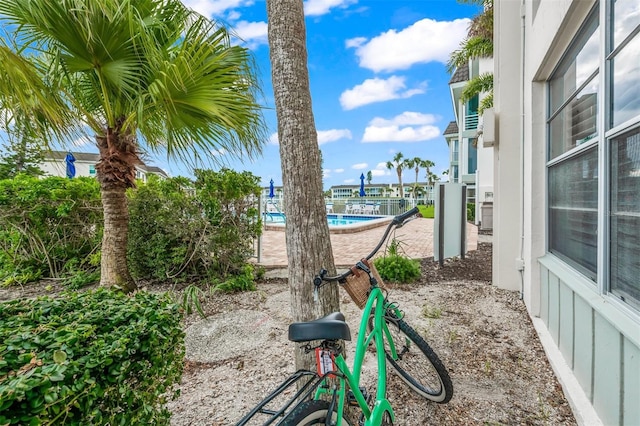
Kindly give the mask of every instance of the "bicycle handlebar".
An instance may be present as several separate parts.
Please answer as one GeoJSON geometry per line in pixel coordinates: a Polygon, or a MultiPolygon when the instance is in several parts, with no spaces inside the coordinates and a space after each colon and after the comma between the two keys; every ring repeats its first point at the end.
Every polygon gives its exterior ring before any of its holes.
{"type": "MultiPolygon", "coordinates": [[[[404,225],[404,223],[412,217],[418,215],[419,211],[418,207],[414,207],[413,209],[394,217],[387,227],[382,237],[376,246],[365,258],[367,260],[371,259],[378,251],[382,245],[383,245],[392,229],[399,228],[404,225]]],[[[334,281],[343,282],[347,277],[353,273],[350,269],[340,275],[332,276],[325,276],[329,272],[323,269],[314,278],[313,282],[316,287],[320,287],[323,281],[334,281]]]]}

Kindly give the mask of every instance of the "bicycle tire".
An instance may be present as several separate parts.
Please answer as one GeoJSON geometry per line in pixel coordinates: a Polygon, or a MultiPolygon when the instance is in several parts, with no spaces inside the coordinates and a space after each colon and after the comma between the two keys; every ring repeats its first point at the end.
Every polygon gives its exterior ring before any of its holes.
{"type": "MultiPolygon", "coordinates": [[[[296,426],[319,425],[324,425],[329,411],[330,404],[328,401],[318,400],[312,400],[304,402],[296,407],[280,424],[284,426],[296,426]]],[[[333,422],[337,421],[337,413],[333,410],[331,419],[333,422]]],[[[350,426],[350,423],[342,416],[342,425],[350,426]]]]}
{"type": "MultiPolygon", "coordinates": [[[[393,339],[398,357],[397,361],[393,359],[387,343],[385,341],[385,354],[389,365],[395,370],[398,375],[414,392],[431,401],[442,404],[449,402],[453,395],[453,385],[449,375],[444,365],[437,355],[424,339],[404,320],[385,316],[385,320],[393,339]]],[[[369,330],[373,329],[370,324],[374,317],[370,316],[369,323],[369,330]]]]}

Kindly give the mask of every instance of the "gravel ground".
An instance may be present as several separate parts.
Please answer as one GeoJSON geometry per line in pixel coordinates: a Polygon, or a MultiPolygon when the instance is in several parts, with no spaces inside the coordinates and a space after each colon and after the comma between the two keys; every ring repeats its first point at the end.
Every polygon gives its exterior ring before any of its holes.
{"type": "MultiPolygon", "coordinates": [[[[477,251],[472,252],[463,260],[448,260],[443,268],[431,261],[422,261],[423,276],[417,283],[400,285],[388,284],[390,299],[399,303],[406,314],[406,319],[432,346],[445,364],[453,381],[454,397],[448,404],[441,405],[426,401],[409,390],[394,374],[390,374],[388,394],[395,411],[397,425],[572,425],[576,423],[562,390],[553,373],[519,294],[491,287],[491,243],[480,243],[477,251]]],[[[257,292],[211,296],[202,303],[208,319],[203,320],[194,315],[186,318],[187,344],[186,368],[181,385],[181,396],[168,406],[173,413],[172,425],[232,425],[293,371],[293,344],[287,340],[287,326],[291,321],[287,280],[276,279],[259,283],[257,292]]],[[[361,312],[343,291],[340,310],[346,315],[354,341],[361,312]]],[[[375,372],[363,375],[366,387],[375,382],[375,372]]],[[[353,341],[346,346],[352,350],[353,341]]]]}

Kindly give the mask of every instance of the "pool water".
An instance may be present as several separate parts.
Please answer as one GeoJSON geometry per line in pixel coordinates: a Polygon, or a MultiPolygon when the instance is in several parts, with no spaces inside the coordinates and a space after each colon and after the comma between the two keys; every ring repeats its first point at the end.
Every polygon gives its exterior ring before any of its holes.
{"type": "MultiPolygon", "coordinates": [[[[344,226],[356,224],[380,218],[382,216],[368,216],[362,215],[362,216],[335,214],[327,214],[328,222],[328,226],[344,226]]],[[[284,214],[280,213],[264,213],[265,217],[265,223],[285,223],[285,218],[284,214]]]]}

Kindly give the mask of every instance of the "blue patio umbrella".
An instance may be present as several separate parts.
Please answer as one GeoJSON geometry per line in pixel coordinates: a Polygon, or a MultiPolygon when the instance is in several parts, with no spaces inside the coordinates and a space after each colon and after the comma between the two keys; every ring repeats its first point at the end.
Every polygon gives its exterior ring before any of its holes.
{"type": "Polygon", "coordinates": [[[359,192],[360,197],[362,197],[366,196],[366,193],[364,187],[364,181],[365,177],[364,174],[361,174],[360,178],[361,182],[359,192]]]}
{"type": "Polygon", "coordinates": [[[74,163],[76,160],[72,153],[68,152],[66,155],[65,159],[66,167],[66,175],[68,178],[72,178],[76,175],[76,171],[74,163]]]}
{"type": "Polygon", "coordinates": [[[272,178],[270,181],[269,194],[268,196],[272,199],[274,196],[274,182],[272,178]]]}

